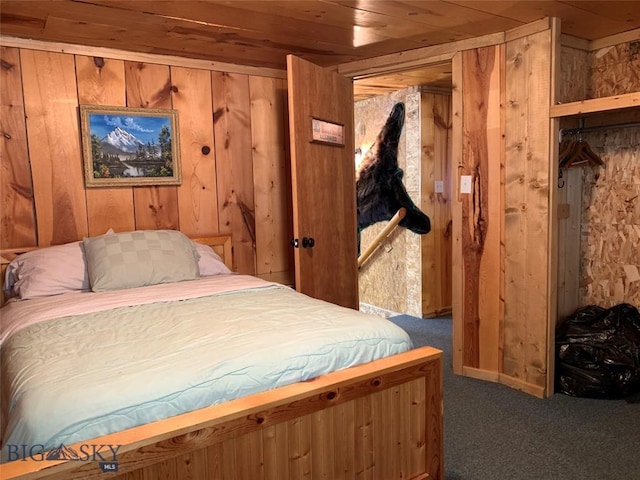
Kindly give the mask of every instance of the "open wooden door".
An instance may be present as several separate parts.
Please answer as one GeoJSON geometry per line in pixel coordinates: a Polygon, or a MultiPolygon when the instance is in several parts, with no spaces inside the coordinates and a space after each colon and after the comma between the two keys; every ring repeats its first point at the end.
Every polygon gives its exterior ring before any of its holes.
{"type": "Polygon", "coordinates": [[[293,203],[293,220],[294,236],[296,289],[304,294],[354,309],[358,307],[357,236],[353,115],[354,107],[352,80],[289,54],[287,60],[293,203]]]}

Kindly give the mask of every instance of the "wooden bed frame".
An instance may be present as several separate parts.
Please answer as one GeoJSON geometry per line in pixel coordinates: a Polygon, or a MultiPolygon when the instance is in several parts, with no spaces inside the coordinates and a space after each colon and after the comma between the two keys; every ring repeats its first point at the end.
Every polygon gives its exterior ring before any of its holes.
{"type": "MultiPolygon", "coordinates": [[[[388,480],[395,479],[428,479],[444,480],[443,453],[442,351],[429,347],[422,347],[411,351],[321,376],[315,379],[271,390],[72,445],[66,446],[85,453],[82,460],[44,460],[37,456],[0,465],[0,479],[104,479],[114,480],[173,479],[216,480],[245,479],[249,480],[350,479],[388,480]],[[104,473],[99,464],[116,460],[118,472],[104,473]],[[117,449],[115,458],[108,446],[117,449]]],[[[222,257],[227,265],[231,265],[231,238],[227,234],[195,240],[212,246],[222,257]]],[[[3,278],[7,263],[13,255],[30,249],[0,250],[3,278]]],[[[102,465],[108,470],[112,463],[102,465]]]]}

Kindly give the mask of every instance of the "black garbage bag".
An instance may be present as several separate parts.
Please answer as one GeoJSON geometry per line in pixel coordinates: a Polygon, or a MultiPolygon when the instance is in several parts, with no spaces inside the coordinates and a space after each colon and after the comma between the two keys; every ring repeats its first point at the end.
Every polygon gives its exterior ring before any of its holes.
{"type": "Polygon", "coordinates": [[[628,397],[640,393],[640,313],[636,307],[625,302],[608,309],[594,305],[580,308],[556,329],[556,392],[578,397],[617,399],[628,397]]]}

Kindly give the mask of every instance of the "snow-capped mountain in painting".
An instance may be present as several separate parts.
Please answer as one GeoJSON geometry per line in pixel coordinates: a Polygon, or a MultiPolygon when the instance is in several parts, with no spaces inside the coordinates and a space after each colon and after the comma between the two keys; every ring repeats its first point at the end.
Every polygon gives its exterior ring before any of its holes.
{"type": "Polygon", "coordinates": [[[102,139],[101,138],[101,143],[110,145],[123,152],[129,153],[133,153],[137,151],[139,145],[144,145],[144,143],[132,134],[119,127],[117,127],[102,139]]]}

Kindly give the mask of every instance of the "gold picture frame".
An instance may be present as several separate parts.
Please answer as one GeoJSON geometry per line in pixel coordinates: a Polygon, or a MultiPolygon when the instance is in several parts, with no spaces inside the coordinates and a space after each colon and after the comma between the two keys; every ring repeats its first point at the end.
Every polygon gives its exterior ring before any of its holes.
{"type": "Polygon", "coordinates": [[[79,109],[81,126],[85,179],[86,188],[103,187],[165,185],[180,185],[182,181],[179,148],[178,113],[174,109],[152,109],[106,106],[80,105],[79,109]]]}

